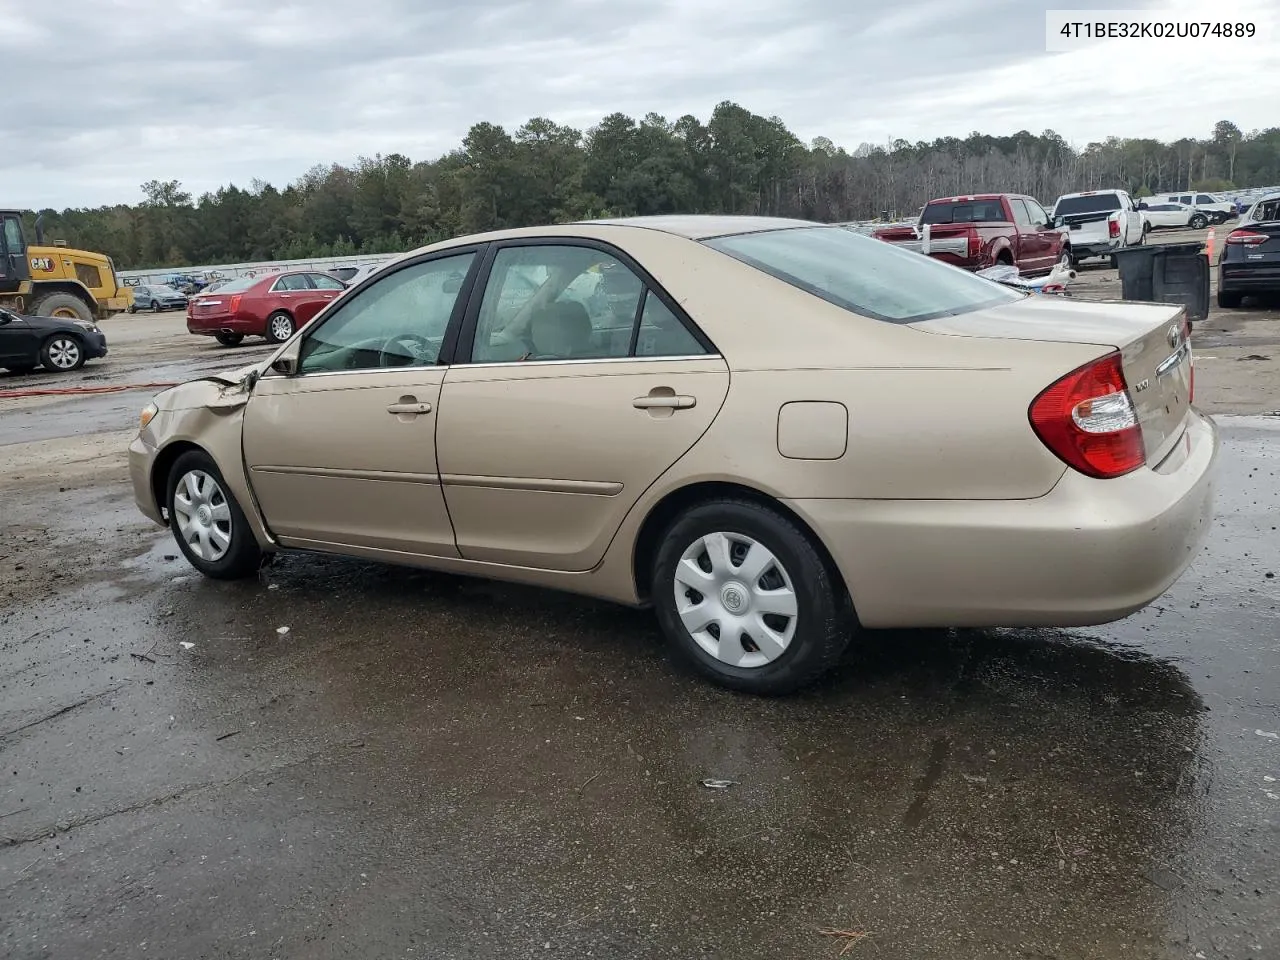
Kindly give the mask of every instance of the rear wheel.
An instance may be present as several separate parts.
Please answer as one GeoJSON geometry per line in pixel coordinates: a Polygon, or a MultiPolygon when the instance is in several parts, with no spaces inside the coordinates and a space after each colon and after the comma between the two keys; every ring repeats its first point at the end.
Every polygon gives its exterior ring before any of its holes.
{"type": "Polygon", "coordinates": [[[228,488],[215,462],[204,451],[188,451],[175,460],[168,479],[166,500],[170,527],[181,550],[193,567],[206,576],[217,579],[238,579],[252,576],[262,564],[262,553],[243,512],[228,488]]]}
{"type": "Polygon", "coordinates": [[[1217,294],[1217,302],[1220,307],[1230,309],[1240,307],[1243,299],[1242,293],[1236,292],[1219,290],[1217,294]]]}
{"type": "Polygon", "coordinates": [[[233,333],[217,333],[214,338],[221,344],[228,347],[233,347],[239,345],[243,339],[243,334],[233,333]]]}
{"type": "Polygon", "coordinates": [[[37,298],[33,303],[31,309],[33,315],[92,322],[94,318],[92,309],[80,298],[72,294],[55,292],[37,298]]]}
{"type": "Polygon", "coordinates": [[[267,321],[266,330],[267,339],[275,343],[284,343],[292,336],[295,328],[293,319],[286,311],[278,311],[270,316],[267,321]]]}
{"type": "Polygon", "coordinates": [[[655,561],[652,583],[653,602],[662,631],[679,654],[702,674],[720,685],[753,694],[786,694],[812,683],[836,664],[852,638],[857,626],[852,604],[843,585],[807,532],[781,512],[748,500],[718,500],[692,508],[677,519],[667,531],[655,561]]]}
{"type": "Polygon", "coordinates": [[[41,362],[46,369],[59,372],[75,370],[84,365],[86,358],[82,343],[78,338],[70,334],[59,333],[53,335],[46,340],[41,349],[41,362]]]}

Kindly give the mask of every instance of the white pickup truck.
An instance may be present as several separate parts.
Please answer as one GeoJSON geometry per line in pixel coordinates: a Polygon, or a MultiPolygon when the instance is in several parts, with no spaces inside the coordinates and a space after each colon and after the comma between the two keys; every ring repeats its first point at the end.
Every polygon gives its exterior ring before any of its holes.
{"type": "Polygon", "coordinates": [[[1051,216],[1055,225],[1067,231],[1074,264],[1093,257],[1108,257],[1117,250],[1142,244],[1149,228],[1147,221],[1134,199],[1123,189],[1074,193],[1061,196],[1055,203],[1051,216]]]}

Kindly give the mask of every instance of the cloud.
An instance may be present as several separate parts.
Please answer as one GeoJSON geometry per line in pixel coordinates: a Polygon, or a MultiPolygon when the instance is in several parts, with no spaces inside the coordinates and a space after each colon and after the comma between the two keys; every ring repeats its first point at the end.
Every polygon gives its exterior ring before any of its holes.
{"type": "MultiPolygon", "coordinates": [[[[57,19],[23,0],[0,0],[0,23],[5,23],[7,75],[25,78],[0,118],[0,142],[23,145],[0,153],[1,204],[63,207],[137,201],[145,179],[179,179],[194,194],[257,177],[284,185],[314,165],[393,151],[428,160],[457,147],[470,125],[483,119],[513,128],[534,115],[585,129],[611,112],[707,115],[726,98],[763,115],[778,115],[804,141],[822,135],[853,150],[859,143],[1052,128],[1078,145],[1110,135],[1205,136],[1218,119],[1231,119],[1245,130],[1275,124],[1271,79],[1280,65],[1280,9],[1270,0],[1219,2],[1213,17],[1248,16],[1264,27],[1259,37],[1226,50],[1115,43],[1057,54],[1045,53],[1045,8],[1084,9],[1092,0],[899,0],[893,4],[859,0],[582,0],[362,0],[320,0],[264,6],[244,0],[62,0],[57,19]]],[[[1162,1],[1160,10],[1206,19],[1188,0],[1162,1]]]]}

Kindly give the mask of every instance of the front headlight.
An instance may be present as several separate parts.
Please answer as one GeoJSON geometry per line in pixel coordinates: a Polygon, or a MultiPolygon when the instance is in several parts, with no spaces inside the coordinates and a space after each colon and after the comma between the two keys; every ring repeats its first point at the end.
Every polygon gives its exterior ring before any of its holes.
{"type": "Polygon", "coordinates": [[[140,416],[140,425],[139,430],[145,429],[158,412],[158,406],[153,402],[146,405],[142,410],[140,416]]]}
{"type": "Polygon", "coordinates": [[[89,332],[97,333],[100,332],[100,328],[95,323],[81,320],[76,320],[75,323],[84,329],[89,332]]]}

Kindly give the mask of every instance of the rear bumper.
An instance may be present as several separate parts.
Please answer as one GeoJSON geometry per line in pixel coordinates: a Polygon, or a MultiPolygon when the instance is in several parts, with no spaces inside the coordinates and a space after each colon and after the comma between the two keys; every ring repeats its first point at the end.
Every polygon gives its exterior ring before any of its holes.
{"type": "Polygon", "coordinates": [[[1122,244],[1118,238],[1106,241],[1077,241],[1075,237],[1069,236],[1066,241],[1070,246],[1075,257],[1080,258],[1108,256],[1121,248],[1122,244]]]}
{"type": "Polygon", "coordinates": [[[1266,292],[1273,291],[1280,292],[1280,263],[1268,263],[1260,262],[1255,265],[1247,263],[1243,264],[1221,265],[1219,269],[1218,289],[1222,291],[1237,292],[1266,292]]]}
{"type": "Polygon", "coordinates": [[[235,315],[226,314],[200,317],[187,316],[187,329],[190,334],[213,336],[223,332],[236,333],[246,335],[260,335],[264,333],[264,324],[252,318],[247,318],[235,315]]]}
{"type": "Polygon", "coordinates": [[[1218,449],[1217,429],[1209,418],[1192,410],[1181,442],[1157,468],[1145,468],[1115,480],[1095,480],[1068,469],[1050,494],[1028,501],[907,501],[795,500],[788,503],[822,536],[848,586],[863,625],[871,627],[951,627],[1080,626],[1114,621],[1147,606],[1177,580],[1195,555],[1211,523],[1213,496],[1213,469],[1218,449]]]}

